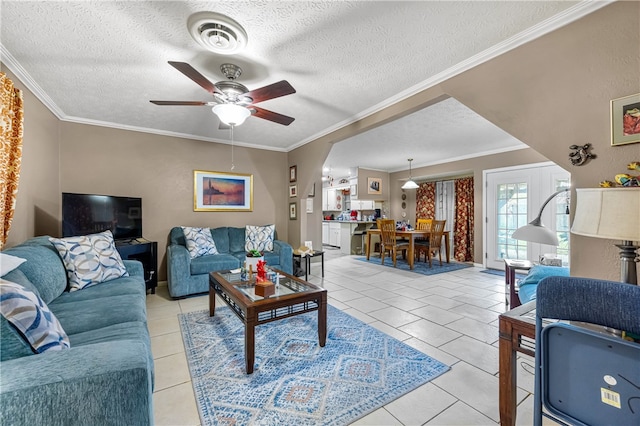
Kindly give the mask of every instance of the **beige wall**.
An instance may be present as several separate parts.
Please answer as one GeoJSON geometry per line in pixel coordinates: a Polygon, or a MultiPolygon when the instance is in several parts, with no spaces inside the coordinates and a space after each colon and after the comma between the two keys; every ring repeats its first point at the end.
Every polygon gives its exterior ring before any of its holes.
{"type": "Polygon", "coordinates": [[[58,136],[60,123],[56,116],[35,97],[3,64],[2,69],[13,82],[15,87],[22,90],[24,102],[24,124],[23,153],[16,209],[5,247],[11,247],[35,235],[42,235],[57,231],[58,225],[59,209],[60,201],[58,155],[58,136]]]}
{"type": "Polygon", "coordinates": [[[279,239],[288,240],[288,220],[286,200],[287,194],[286,189],[288,173],[286,153],[234,147],[234,172],[253,174],[253,212],[193,212],[193,170],[230,172],[230,145],[221,144],[71,123],[62,123],[60,139],[60,192],[73,192],[142,197],[143,203],[143,234],[146,239],[158,242],[159,280],[166,280],[166,263],[165,254],[169,230],[175,226],[200,226],[205,227],[259,225],[275,223],[279,239]]]}

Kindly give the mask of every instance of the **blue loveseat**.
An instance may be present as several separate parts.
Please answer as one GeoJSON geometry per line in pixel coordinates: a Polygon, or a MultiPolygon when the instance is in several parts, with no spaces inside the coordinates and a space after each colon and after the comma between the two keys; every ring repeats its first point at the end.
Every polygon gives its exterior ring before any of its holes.
{"type": "Polygon", "coordinates": [[[4,275],[3,279],[16,283],[37,294],[47,305],[69,337],[70,349],[34,354],[30,347],[12,327],[4,317],[0,315],[0,425],[96,425],[100,424],[141,425],[153,424],[152,394],[153,390],[153,360],[146,318],[146,291],[142,264],[137,261],[123,261],[129,275],[72,292],[67,291],[67,274],[59,254],[46,237],[37,237],[2,252],[27,260],[16,269],[4,275]]]}
{"type": "MultiPolygon", "coordinates": [[[[168,289],[171,297],[176,298],[200,293],[209,292],[209,273],[213,271],[236,269],[240,267],[246,258],[245,243],[245,227],[219,227],[210,229],[218,254],[192,258],[187,248],[183,230],[181,227],[173,227],[170,232],[167,253],[167,271],[168,289]]],[[[293,273],[293,249],[288,243],[274,239],[273,252],[264,251],[264,260],[268,266],[281,270],[287,273],[293,273]]]]}

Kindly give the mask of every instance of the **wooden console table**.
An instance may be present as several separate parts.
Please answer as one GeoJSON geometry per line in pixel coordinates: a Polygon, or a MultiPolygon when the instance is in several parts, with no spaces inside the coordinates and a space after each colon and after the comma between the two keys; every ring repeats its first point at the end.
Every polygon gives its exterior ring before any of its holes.
{"type": "Polygon", "coordinates": [[[535,312],[536,302],[534,300],[504,313],[499,316],[499,403],[500,425],[505,426],[515,426],[517,406],[517,372],[516,367],[517,351],[535,357],[535,312]]]}

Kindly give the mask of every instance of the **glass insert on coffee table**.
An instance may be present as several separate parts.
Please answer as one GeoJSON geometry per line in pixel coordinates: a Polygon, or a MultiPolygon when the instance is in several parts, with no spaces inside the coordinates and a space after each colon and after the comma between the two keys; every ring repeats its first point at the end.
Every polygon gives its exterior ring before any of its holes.
{"type": "Polygon", "coordinates": [[[291,275],[277,270],[273,270],[280,275],[279,283],[276,287],[273,295],[266,297],[258,296],[255,291],[255,275],[248,280],[242,281],[240,272],[220,271],[210,273],[209,307],[210,315],[214,317],[216,294],[225,302],[245,325],[245,357],[247,374],[251,374],[254,368],[255,352],[255,327],[261,324],[304,313],[314,311],[318,311],[318,338],[320,347],[324,347],[326,342],[326,312],[327,294],[326,290],[291,275]]]}

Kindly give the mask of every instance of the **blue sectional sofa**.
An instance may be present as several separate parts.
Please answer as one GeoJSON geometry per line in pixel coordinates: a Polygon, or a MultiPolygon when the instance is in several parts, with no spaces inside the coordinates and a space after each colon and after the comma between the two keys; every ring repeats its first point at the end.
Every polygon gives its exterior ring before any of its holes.
{"type": "MultiPolygon", "coordinates": [[[[236,269],[240,267],[245,259],[245,227],[225,227],[211,228],[211,233],[217,249],[218,254],[204,256],[192,258],[187,248],[183,230],[181,227],[173,227],[170,232],[167,253],[167,276],[169,292],[172,298],[177,298],[209,291],[209,273],[213,271],[236,269]]],[[[288,243],[275,239],[273,251],[264,253],[264,258],[268,266],[281,270],[287,273],[293,273],[293,249],[288,243]]]]}
{"type": "Polygon", "coordinates": [[[56,317],[69,338],[71,348],[34,354],[30,347],[4,317],[0,315],[0,424],[7,425],[148,425],[153,424],[152,394],[153,390],[153,360],[146,318],[146,291],[142,264],[137,261],[123,261],[129,275],[69,293],[66,270],[58,253],[47,237],[37,237],[2,252],[27,260],[16,269],[4,275],[3,279],[20,285],[38,295],[56,317]]]}

